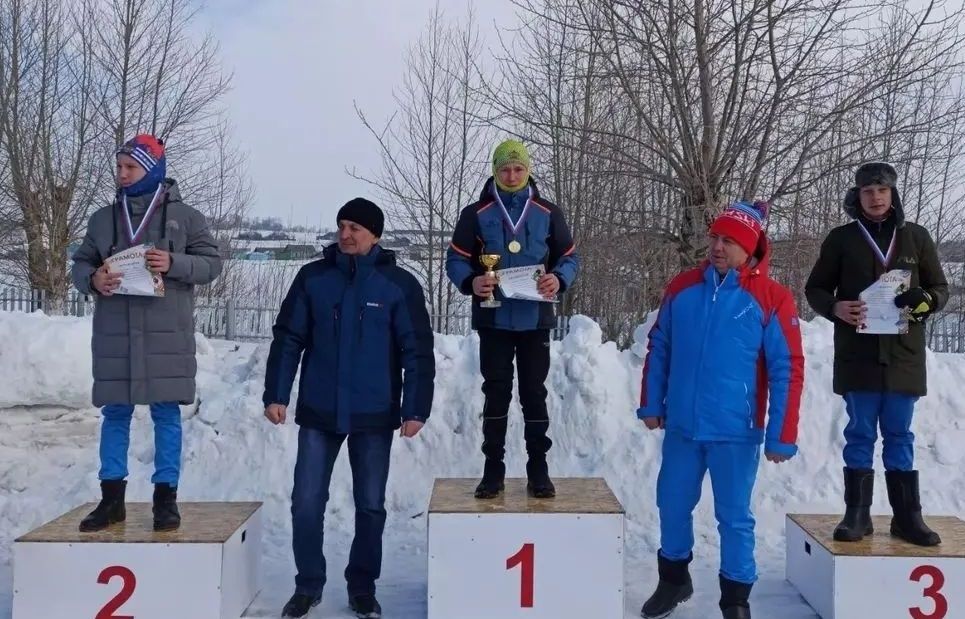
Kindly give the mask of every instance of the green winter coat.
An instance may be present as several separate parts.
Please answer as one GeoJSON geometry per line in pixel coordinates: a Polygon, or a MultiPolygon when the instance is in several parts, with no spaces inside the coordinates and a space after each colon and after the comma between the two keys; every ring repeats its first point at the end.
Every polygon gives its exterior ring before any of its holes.
{"type": "MultiPolygon", "coordinates": [[[[817,261],[806,284],[806,298],[815,312],[834,322],[834,361],[833,384],[834,392],[841,395],[852,391],[897,392],[920,396],[925,395],[927,390],[925,351],[926,347],[924,324],[912,322],[906,335],[879,335],[859,334],[855,327],[834,317],[832,308],[836,302],[858,300],[860,293],[874,283],[885,271],[860,229],[858,221],[860,205],[844,209],[855,221],[833,229],[824,241],[817,261]]],[[[928,231],[920,225],[905,221],[900,201],[896,199],[896,209],[888,221],[877,224],[861,219],[885,254],[897,225],[896,246],[887,270],[906,269],[911,271],[911,286],[924,288],[933,298],[936,312],[948,301],[948,285],[939,260],[936,246],[928,231]]]]}

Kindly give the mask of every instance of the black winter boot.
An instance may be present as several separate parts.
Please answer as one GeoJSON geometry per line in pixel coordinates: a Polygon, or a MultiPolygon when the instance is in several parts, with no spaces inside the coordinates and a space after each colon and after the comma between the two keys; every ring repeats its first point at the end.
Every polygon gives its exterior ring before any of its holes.
{"type": "Polygon", "coordinates": [[[527,486],[527,491],[530,496],[536,498],[552,498],[556,496],[556,492],[555,487],[548,474],[548,465],[544,457],[537,457],[531,456],[526,465],[528,481],[527,486]]]}
{"type": "Polygon", "coordinates": [[[153,514],[154,518],[153,525],[155,531],[169,531],[179,528],[181,520],[176,502],[177,496],[177,488],[166,483],[155,484],[155,488],[153,496],[153,514]]]}
{"type": "Polygon", "coordinates": [[[844,467],[844,498],[846,506],[846,511],[844,517],[834,530],[833,536],[836,541],[853,542],[862,540],[865,535],[871,535],[873,531],[873,525],[870,512],[870,507],[873,501],[874,471],[870,469],[856,469],[844,467]]]}
{"type": "Polygon", "coordinates": [[[115,523],[124,522],[126,518],[125,500],[126,480],[104,480],[100,482],[102,493],[102,498],[97,507],[83,519],[79,526],[80,532],[90,532],[102,530],[115,523]]]}
{"type": "Polygon", "coordinates": [[[284,607],[282,613],[282,618],[297,618],[304,617],[310,610],[321,602],[321,596],[312,596],[304,594],[295,593],[289,600],[284,607]]]}
{"type": "Polygon", "coordinates": [[[487,458],[484,465],[484,471],[482,479],[476,488],[474,495],[476,499],[489,499],[498,497],[504,491],[505,465],[502,460],[487,458]]]}
{"type": "Polygon", "coordinates": [[[678,605],[689,600],[693,593],[693,586],[688,567],[693,555],[684,560],[674,561],[665,558],[658,553],[658,584],[655,591],[642,607],[640,615],[646,619],[659,619],[669,616],[678,605]]]}
{"type": "Polygon", "coordinates": [[[893,510],[893,516],[890,529],[891,535],[920,546],[935,546],[941,543],[940,536],[929,528],[923,520],[921,512],[918,471],[886,471],[886,479],[889,501],[893,510]]]}
{"type": "Polygon", "coordinates": [[[751,619],[751,615],[749,601],[752,585],[738,582],[730,580],[722,576],[719,577],[721,593],[721,598],[719,604],[722,613],[723,619],[751,619]]]}

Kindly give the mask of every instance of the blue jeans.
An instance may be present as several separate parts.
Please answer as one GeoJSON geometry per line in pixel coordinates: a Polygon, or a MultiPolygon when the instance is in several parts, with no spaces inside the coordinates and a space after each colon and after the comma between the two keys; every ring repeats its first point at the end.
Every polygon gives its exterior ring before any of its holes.
{"type": "MultiPolygon", "coordinates": [[[[346,435],[325,432],[303,426],[299,428],[298,448],[292,496],[293,550],[297,572],[295,580],[297,593],[315,596],[321,594],[326,582],[326,562],[323,551],[325,509],[329,496],[329,487],[335,462],[346,435]]],[[[386,519],[385,492],[389,469],[393,431],[352,433],[346,436],[352,473],[355,510],[355,533],[345,574],[349,596],[375,593],[375,581],[380,577],[382,558],[382,537],[386,519]]]]}
{"type": "Polygon", "coordinates": [[[846,442],[843,452],[846,467],[857,469],[872,469],[878,425],[880,425],[883,445],[882,460],[886,471],[913,471],[914,459],[914,435],[910,429],[915,405],[919,397],[895,392],[850,392],[845,395],[846,406],[849,422],[844,431],[846,442]]]}
{"type": "Polygon", "coordinates": [[[753,584],[757,578],[755,558],[755,520],[751,511],[751,500],[760,458],[760,445],[750,443],[693,441],[668,431],[663,441],[662,460],[657,485],[657,502],[660,516],[661,538],[660,555],[674,561],[688,559],[694,547],[693,512],[701,496],[701,487],[706,471],[710,471],[714,500],[714,505],[720,539],[720,574],[730,580],[747,584],[753,584]]]}
{"type": "MultiPolygon", "coordinates": [[[[154,427],[155,449],[155,469],[151,483],[166,483],[176,487],[179,480],[182,440],[181,415],[179,405],[173,402],[160,402],[149,405],[154,427]]],[[[134,405],[116,404],[103,407],[102,412],[103,418],[101,430],[99,480],[121,480],[128,476],[127,458],[130,439],[130,426],[134,409],[134,405]]]]}

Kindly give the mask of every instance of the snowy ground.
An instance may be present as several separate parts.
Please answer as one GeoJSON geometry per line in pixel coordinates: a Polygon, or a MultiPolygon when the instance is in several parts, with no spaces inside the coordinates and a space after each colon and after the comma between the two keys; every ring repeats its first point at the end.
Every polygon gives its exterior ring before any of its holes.
{"type": "MultiPolygon", "coordinates": [[[[0,488],[0,619],[9,618],[12,592],[11,547],[13,539],[96,495],[98,411],[88,406],[90,321],[0,312],[0,488]]],[[[655,581],[655,552],[658,542],[654,490],[659,463],[660,434],[646,432],[633,415],[638,392],[642,327],[633,350],[620,351],[611,343],[602,343],[599,328],[587,319],[575,319],[569,337],[553,345],[549,403],[555,447],[551,453],[552,471],[558,476],[603,476],[609,483],[628,513],[627,617],[635,617],[655,581]]],[[[261,395],[266,346],[206,340],[199,336],[199,406],[184,407],[184,465],[179,494],[182,500],[256,500],[265,501],[265,586],[247,616],[276,617],[292,589],[293,565],[290,553],[289,497],[296,444],[296,426],[271,427],[262,417],[261,395]]],[[[481,440],[478,418],[482,403],[475,337],[442,336],[436,338],[437,380],[433,417],[417,440],[396,442],[389,484],[384,569],[378,592],[387,616],[408,619],[426,616],[425,513],[433,477],[478,476],[482,467],[477,448],[481,440]]],[[[839,509],[843,406],[830,392],[831,329],[828,323],[803,324],[808,362],[799,457],[781,466],[763,462],[756,495],[761,579],[751,598],[757,617],[809,619],[817,617],[783,579],[783,515],[790,511],[820,512],[839,509]]],[[[928,513],[965,516],[965,471],[961,465],[965,423],[960,414],[965,378],[965,360],[959,355],[929,355],[931,394],[921,402],[916,422],[918,463],[923,472],[923,502],[928,513]]],[[[352,527],[351,487],[347,458],[343,453],[336,467],[326,524],[330,579],[323,604],[312,617],[349,617],[342,578],[352,527]]],[[[717,617],[717,540],[708,483],[696,517],[698,547],[693,571],[699,593],[674,615],[678,619],[717,617]]],[[[150,419],[139,409],[134,423],[130,459],[129,498],[149,501],[153,451],[150,419]]],[[[521,414],[514,402],[508,465],[511,476],[524,476],[521,414]]],[[[876,493],[874,512],[889,513],[884,491],[876,493]]]]}

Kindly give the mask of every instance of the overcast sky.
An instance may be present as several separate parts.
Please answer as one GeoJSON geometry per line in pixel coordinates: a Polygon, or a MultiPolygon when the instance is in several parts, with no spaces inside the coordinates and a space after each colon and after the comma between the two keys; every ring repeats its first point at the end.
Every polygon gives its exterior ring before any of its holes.
{"type": "MultiPolygon", "coordinates": [[[[248,153],[251,174],[256,190],[254,214],[277,216],[296,224],[332,226],[338,207],[355,195],[372,195],[366,186],[345,174],[345,167],[355,167],[361,172],[376,172],[380,161],[373,139],[362,127],[353,109],[353,100],[374,120],[383,123],[393,112],[392,90],[400,83],[406,49],[420,36],[437,0],[206,0],[201,22],[220,42],[224,67],[234,73],[233,88],[226,101],[237,144],[248,153]]],[[[485,40],[494,40],[495,24],[514,19],[510,0],[483,0],[477,15],[485,40]]],[[[447,17],[460,18],[467,12],[467,0],[438,0],[447,17]]]]}

